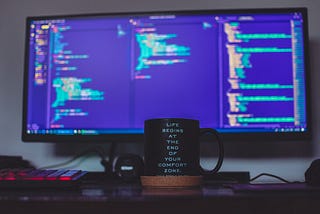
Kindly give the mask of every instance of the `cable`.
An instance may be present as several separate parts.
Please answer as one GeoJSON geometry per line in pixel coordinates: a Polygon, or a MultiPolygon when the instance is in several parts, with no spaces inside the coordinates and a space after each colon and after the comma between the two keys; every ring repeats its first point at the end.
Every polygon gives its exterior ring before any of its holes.
{"type": "Polygon", "coordinates": [[[66,165],[70,164],[80,158],[84,156],[88,156],[90,153],[97,154],[98,154],[101,159],[101,163],[104,167],[106,172],[109,172],[110,168],[107,168],[108,164],[108,162],[106,159],[106,155],[104,149],[101,147],[93,147],[95,148],[90,148],[76,155],[76,156],[69,160],[68,161],[57,164],[47,166],[39,168],[40,169],[41,169],[60,168],[66,165]]]}
{"type": "Polygon", "coordinates": [[[285,183],[293,183],[295,182],[291,182],[279,176],[267,173],[262,173],[250,179],[250,183],[251,182],[263,176],[267,176],[275,178],[285,183]]]}

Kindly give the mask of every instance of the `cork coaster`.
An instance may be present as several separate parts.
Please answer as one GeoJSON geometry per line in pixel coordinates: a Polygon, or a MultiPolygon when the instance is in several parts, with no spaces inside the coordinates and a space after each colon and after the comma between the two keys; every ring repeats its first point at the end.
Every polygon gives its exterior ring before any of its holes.
{"type": "Polygon", "coordinates": [[[145,187],[149,187],[168,188],[176,188],[193,187],[200,186],[202,182],[202,176],[141,176],[140,178],[142,186],[145,187]]]}

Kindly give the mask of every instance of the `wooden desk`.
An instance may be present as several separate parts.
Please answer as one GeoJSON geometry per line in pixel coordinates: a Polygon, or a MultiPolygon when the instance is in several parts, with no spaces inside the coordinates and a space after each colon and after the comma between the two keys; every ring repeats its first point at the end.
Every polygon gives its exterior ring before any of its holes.
{"type": "Polygon", "coordinates": [[[119,184],[115,185],[107,184],[94,185],[84,186],[78,189],[70,190],[46,189],[28,190],[0,190],[0,209],[2,214],[7,213],[58,214],[75,213],[79,214],[114,213],[133,213],[164,214],[173,213],[177,214],[182,213],[196,213],[194,214],[207,213],[217,214],[224,213],[265,213],[272,214],[279,213],[283,214],[288,213],[313,213],[319,209],[320,199],[320,189],[309,187],[303,184],[288,185],[260,186],[246,187],[239,185],[236,191],[227,187],[212,185],[205,185],[200,188],[188,189],[145,189],[136,184],[119,184]]]}

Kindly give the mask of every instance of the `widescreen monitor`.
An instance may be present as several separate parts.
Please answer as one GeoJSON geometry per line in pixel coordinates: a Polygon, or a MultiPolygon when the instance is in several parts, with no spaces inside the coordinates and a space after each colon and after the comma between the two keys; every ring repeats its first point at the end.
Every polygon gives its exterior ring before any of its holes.
{"type": "Polygon", "coordinates": [[[226,141],[249,140],[258,141],[262,139],[279,140],[296,140],[309,138],[311,132],[309,96],[308,27],[306,8],[280,8],[276,9],[206,10],[93,14],[28,17],[26,21],[26,34],[22,139],[27,142],[59,142],[68,143],[89,142],[143,142],[143,128],[145,119],[158,118],[187,118],[200,120],[201,127],[208,127],[216,129],[226,141]]]}

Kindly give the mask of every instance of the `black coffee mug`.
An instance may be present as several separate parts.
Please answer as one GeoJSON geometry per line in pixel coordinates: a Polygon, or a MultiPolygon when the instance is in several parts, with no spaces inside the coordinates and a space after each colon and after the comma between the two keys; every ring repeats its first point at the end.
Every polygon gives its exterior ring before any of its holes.
{"type": "Polygon", "coordinates": [[[199,122],[198,120],[178,118],[165,118],[163,119],[150,119],[145,121],[144,128],[144,134],[145,138],[144,151],[145,166],[144,173],[145,176],[197,176],[205,174],[217,173],[223,163],[224,151],[223,145],[216,130],[209,128],[200,128],[199,122]],[[206,171],[200,165],[200,146],[199,137],[205,134],[213,134],[217,139],[219,147],[219,156],[216,165],[212,170],[206,171]]]}

